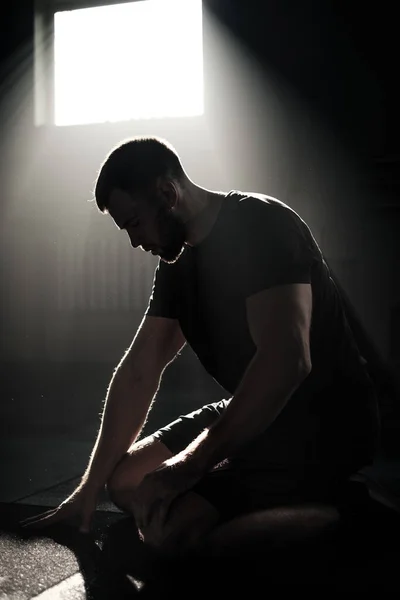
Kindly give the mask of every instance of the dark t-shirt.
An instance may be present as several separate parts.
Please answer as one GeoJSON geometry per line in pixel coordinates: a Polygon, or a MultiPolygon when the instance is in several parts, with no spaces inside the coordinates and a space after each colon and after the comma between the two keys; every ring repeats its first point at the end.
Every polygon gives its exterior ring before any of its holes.
{"type": "Polygon", "coordinates": [[[310,340],[312,371],[295,392],[269,432],[269,436],[281,426],[307,420],[311,427],[321,430],[321,418],[334,412],[337,418],[354,424],[364,408],[362,398],[356,398],[349,404],[347,394],[337,398],[339,390],[360,389],[369,384],[367,374],[345,315],[340,296],[321,252],[309,228],[296,212],[278,200],[259,194],[249,194],[233,191],[226,196],[212,230],[202,242],[194,247],[187,247],[176,263],[170,265],[160,262],[156,272],[153,290],[146,314],[178,319],[184,336],[209,374],[231,394],[235,392],[256,349],[249,332],[246,316],[246,298],[263,290],[284,284],[311,283],[313,301],[310,340]]]}
{"type": "Polygon", "coordinates": [[[263,290],[282,284],[310,283],[312,287],[313,305],[310,346],[313,369],[308,381],[302,385],[309,387],[312,379],[314,390],[322,389],[338,377],[357,378],[361,376],[360,357],[347,323],[338,292],[319,248],[308,227],[295,212],[281,202],[264,196],[248,196],[232,191],[226,198],[211,232],[202,243],[194,247],[186,247],[183,254],[175,264],[170,265],[159,261],[147,315],[178,318],[183,334],[205,368],[219,384],[231,393],[235,391],[255,351],[255,347],[249,332],[246,316],[246,298],[263,290]]]}

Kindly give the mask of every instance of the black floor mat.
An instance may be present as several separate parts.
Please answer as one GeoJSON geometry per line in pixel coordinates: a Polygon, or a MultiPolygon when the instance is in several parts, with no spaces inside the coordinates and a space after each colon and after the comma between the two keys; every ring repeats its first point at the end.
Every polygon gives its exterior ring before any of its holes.
{"type": "MultiPolygon", "coordinates": [[[[64,525],[52,526],[40,531],[31,531],[20,526],[20,521],[48,509],[49,507],[14,505],[0,505],[0,552],[1,556],[0,567],[0,596],[4,598],[16,597],[20,600],[27,600],[57,586],[52,596],[53,599],[66,597],[70,599],[111,597],[120,586],[127,583],[123,577],[119,577],[121,564],[116,553],[106,552],[113,560],[104,561],[104,541],[113,525],[122,520],[127,521],[127,527],[134,533],[134,528],[131,520],[112,512],[97,511],[93,521],[93,532],[88,535],[80,534],[76,529],[64,525]]],[[[123,560],[127,556],[121,544],[119,549],[123,560]]],[[[132,542],[131,548],[132,554],[134,550],[132,542]]],[[[131,584],[128,588],[135,590],[131,584]]]]}
{"type": "Polygon", "coordinates": [[[140,598],[180,598],[212,596],[246,596],[290,586],[318,587],[341,592],[400,592],[400,586],[398,577],[400,524],[400,517],[388,509],[372,502],[368,514],[337,542],[315,547],[298,547],[290,551],[272,553],[260,546],[246,558],[171,562],[160,561],[156,554],[144,546],[139,540],[133,520],[121,513],[96,511],[91,534],[84,535],[65,525],[54,526],[40,532],[31,532],[20,527],[20,521],[49,507],[18,504],[0,504],[0,598],[8,599],[28,600],[32,598],[39,600],[90,600],[140,598]]]}

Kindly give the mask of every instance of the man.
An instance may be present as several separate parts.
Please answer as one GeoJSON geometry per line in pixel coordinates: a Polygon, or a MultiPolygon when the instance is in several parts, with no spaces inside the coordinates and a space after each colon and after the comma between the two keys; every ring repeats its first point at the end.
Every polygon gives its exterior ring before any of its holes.
{"type": "Polygon", "coordinates": [[[298,522],[324,523],[336,518],[342,491],[349,477],[373,460],[378,430],[377,410],[372,385],[348,324],[339,293],[320,250],[307,225],[294,211],[278,200],[258,194],[212,192],[193,183],[187,175],[173,147],[158,138],[135,138],[114,149],[101,167],[94,194],[100,211],[109,214],[119,229],[127,233],[133,245],[160,257],[148,308],[132,344],[114,374],[108,392],[100,430],[89,464],[76,491],[59,507],[33,520],[36,526],[78,516],[81,530],[88,531],[99,493],[106,484],[114,503],[134,516],[145,543],[167,550],[192,547],[210,538],[221,545],[240,541],[247,530],[269,531],[283,518],[281,532],[295,530],[298,522]],[[167,365],[174,360],[187,341],[208,372],[232,397],[185,416],[143,440],[137,441],[167,365]]]}

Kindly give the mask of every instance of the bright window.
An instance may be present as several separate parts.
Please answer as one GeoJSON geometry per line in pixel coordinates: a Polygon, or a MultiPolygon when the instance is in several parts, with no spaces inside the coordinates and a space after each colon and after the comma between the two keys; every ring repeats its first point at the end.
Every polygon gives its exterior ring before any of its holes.
{"type": "Polygon", "coordinates": [[[99,7],[59,12],[55,13],[55,125],[66,125],[122,121],[136,119],[197,116],[203,113],[203,57],[202,34],[202,0],[147,0],[99,7]]]}

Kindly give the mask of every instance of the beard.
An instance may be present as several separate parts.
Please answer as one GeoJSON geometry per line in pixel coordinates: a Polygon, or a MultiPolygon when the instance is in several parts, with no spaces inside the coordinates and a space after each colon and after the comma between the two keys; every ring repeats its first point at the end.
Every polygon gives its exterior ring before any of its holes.
{"type": "Polygon", "coordinates": [[[175,263],[181,255],[184,249],[186,234],[184,225],[180,218],[170,210],[162,206],[159,210],[157,217],[157,222],[159,231],[160,241],[159,255],[161,260],[169,264],[175,263]]]}

